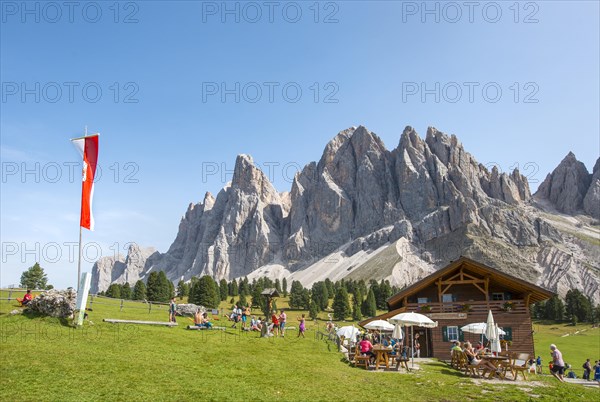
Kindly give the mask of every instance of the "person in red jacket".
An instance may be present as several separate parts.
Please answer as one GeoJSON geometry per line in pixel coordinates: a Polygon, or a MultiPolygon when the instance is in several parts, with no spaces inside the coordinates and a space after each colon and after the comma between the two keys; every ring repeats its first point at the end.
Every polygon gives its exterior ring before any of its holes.
{"type": "Polygon", "coordinates": [[[272,332],[275,332],[275,336],[279,336],[279,321],[277,316],[277,312],[274,310],[272,313],[271,322],[272,320],[272,332]]]}
{"type": "Polygon", "coordinates": [[[26,306],[33,298],[32,294],[30,289],[29,288],[23,298],[19,298],[15,299],[23,306],[26,306]]]}

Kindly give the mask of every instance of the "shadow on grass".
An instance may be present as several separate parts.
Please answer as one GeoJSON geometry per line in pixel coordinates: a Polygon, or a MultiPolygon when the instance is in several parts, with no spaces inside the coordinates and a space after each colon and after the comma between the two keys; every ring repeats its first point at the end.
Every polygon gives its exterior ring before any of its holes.
{"type": "Polygon", "coordinates": [[[26,318],[32,320],[43,320],[43,322],[47,323],[51,322],[60,324],[61,326],[68,327],[74,327],[71,320],[66,318],[56,317],[52,317],[48,316],[25,309],[21,315],[26,318]]]}
{"type": "Polygon", "coordinates": [[[457,370],[445,368],[444,368],[439,372],[442,374],[463,378],[467,378],[463,373],[457,370]]]}
{"type": "Polygon", "coordinates": [[[464,374],[464,373],[451,367],[447,364],[443,362],[439,361],[431,361],[433,362],[428,362],[423,365],[429,367],[438,369],[441,374],[447,375],[460,378],[467,378],[464,374]]]}

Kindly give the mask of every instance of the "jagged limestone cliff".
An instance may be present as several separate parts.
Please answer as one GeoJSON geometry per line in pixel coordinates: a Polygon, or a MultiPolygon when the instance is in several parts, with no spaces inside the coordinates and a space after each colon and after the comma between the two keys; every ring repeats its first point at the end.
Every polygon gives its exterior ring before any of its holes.
{"type": "MultiPolygon", "coordinates": [[[[388,278],[398,285],[405,285],[463,254],[561,293],[573,286],[598,299],[598,229],[587,225],[583,236],[576,228],[577,222],[564,222],[532,199],[526,178],[516,170],[509,174],[487,169],[465,150],[457,138],[429,127],[424,140],[410,126],[405,129],[396,148],[389,151],[377,135],[361,126],[341,131],[327,144],[319,162],[308,163],[296,176],[289,194],[278,193],[261,170],[254,165],[250,156],[238,155],[232,181],[214,197],[208,192],[202,202],[189,207],[180,223],[176,238],[166,254],[155,253],[146,258],[137,278],[152,270],[164,270],[172,281],[208,274],[218,279],[260,275],[287,276],[301,280],[307,285],[326,276],[336,280],[342,277],[388,278]]],[[[593,211],[595,194],[594,179],[570,154],[561,164],[567,167],[552,173],[537,192],[564,211],[593,211]]],[[[98,261],[94,269],[94,280],[99,291],[115,278],[114,272],[123,270],[122,261],[98,261]]],[[[130,268],[139,272],[139,264],[130,268]]]]}

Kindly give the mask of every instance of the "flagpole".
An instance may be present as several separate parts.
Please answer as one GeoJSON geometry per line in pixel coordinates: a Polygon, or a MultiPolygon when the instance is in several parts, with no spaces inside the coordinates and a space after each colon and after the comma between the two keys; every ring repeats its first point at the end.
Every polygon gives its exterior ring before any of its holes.
{"type": "Polygon", "coordinates": [[[80,223],[79,232],[79,256],[78,261],[77,280],[77,291],[79,295],[81,266],[82,245],[82,228],[80,223]]]}
{"type": "MultiPolygon", "coordinates": [[[[77,280],[77,292],[79,295],[80,287],[81,264],[82,248],[82,229],[81,222],[80,220],[79,229],[79,252],[78,259],[77,280]]],[[[87,126],[86,124],[84,131],[84,137],[87,136],[87,126]]],[[[82,211],[83,205],[80,205],[80,218],[82,211]]],[[[83,193],[82,196],[83,198],[83,193]]]]}

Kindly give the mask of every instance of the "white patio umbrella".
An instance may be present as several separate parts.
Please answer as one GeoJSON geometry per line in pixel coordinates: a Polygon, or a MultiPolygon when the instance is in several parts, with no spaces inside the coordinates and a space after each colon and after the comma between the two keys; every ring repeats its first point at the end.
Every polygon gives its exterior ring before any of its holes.
{"type": "Polygon", "coordinates": [[[431,328],[437,327],[437,322],[432,321],[429,317],[418,313],[411,312],[407,313],[401,313],[391,317],[388,321],[392,323],[397,324],[408,326],[412,326],[414,325],[422,327],[431,328]]]}
{"type": "MultiPolygon", "coordinates": [[[[432,321],[429,317],[418,313],[411,312],[407,313],[401,313],[394,316],[389,319],[390,322],[395,324],[408,326],[412,327],[416,325],[420,327],[432,328],[437,327],[437,322],[432,321]]],[[[412,365],[414,368],[414,355],[415,354],[411,353],[412,365]]],[[[411,335],[413,345],[414,343],[414,328],[411,335]]]]}
{"type": "MultiPolygon", "coordinates": [[[[468,324],[460,328],[464,332],[465,332],[483,335],[484,334],[486,333],[487,325],[487,323],[481,322],[477,323],[474,323],[468,324]]],[[[504,330],[498,328],[498,334],[501,335],[505,335],[505,331],[502,331],[504,330]]]]}
{"type": "Polygon", "coordinates": [[[393,331],[394,329],[394,325],[393,325],[388,322],[384,320],[374,320],[365,325],[364,324],[364,328],[374,330],[389,331],[393,331]]]}
{"type": "Polygon", "coordinates": [[[338,329],[336,333],[339,337],[344,337],[345,339],[349,339],[352,341],[356,341],[356,336],[360,333],[359,329],[352,325],[350,326],[345,326],[338,329]]]}

